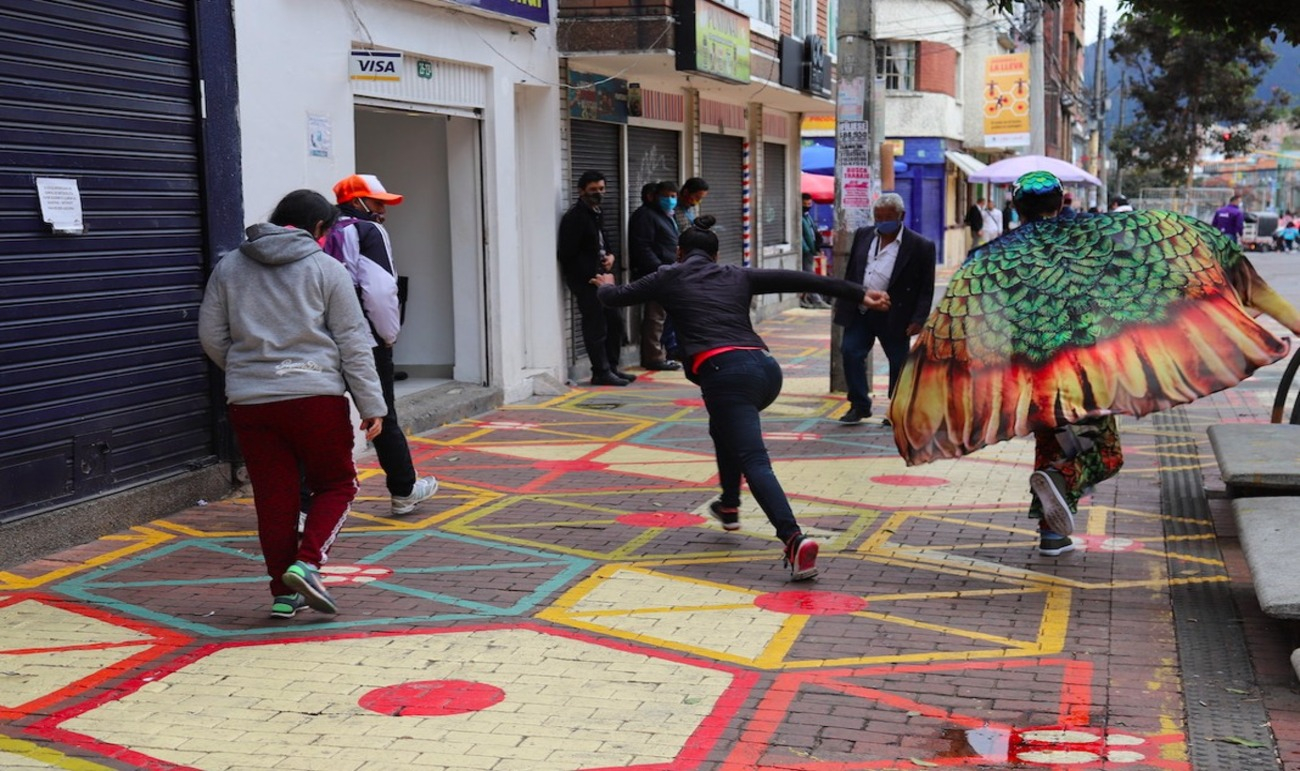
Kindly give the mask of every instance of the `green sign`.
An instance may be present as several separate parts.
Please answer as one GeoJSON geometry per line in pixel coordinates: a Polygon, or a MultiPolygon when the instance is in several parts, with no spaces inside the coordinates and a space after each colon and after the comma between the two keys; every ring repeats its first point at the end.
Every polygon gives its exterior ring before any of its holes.
{"type": "Polygon", "coordinates": [[[678,0],[679,32],[677,58],[677,69],[698,72],[721,79],[746,84],[750,82],[750,21],[748,16],[706,0],[678,0]]]}
{"type": "Polygon", "coordinates": [[[434,74],[434,65],[432,61],[421,59],[416,62],[417,73],[418,77],[425,79],[432,79],[434,74]]]}

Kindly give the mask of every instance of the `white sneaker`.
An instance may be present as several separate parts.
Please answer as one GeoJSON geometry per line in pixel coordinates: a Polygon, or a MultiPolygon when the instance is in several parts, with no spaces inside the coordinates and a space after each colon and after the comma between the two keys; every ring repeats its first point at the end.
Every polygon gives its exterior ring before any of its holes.
{"type": "Polygon", "coordinates": [[[406,496],[391,496],[391,515],[401,515],[413,511],[418,504],[434,496],[438,488],[438,482],[434,476],[417,479],[410,494],[406,496]]]}

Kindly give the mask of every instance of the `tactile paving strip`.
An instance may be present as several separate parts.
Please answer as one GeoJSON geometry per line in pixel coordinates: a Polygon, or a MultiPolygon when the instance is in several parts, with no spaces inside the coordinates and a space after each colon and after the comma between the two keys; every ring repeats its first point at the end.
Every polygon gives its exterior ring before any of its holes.
{"type": "MultiPolygon", "coordinates": [[[[1171,582],[1170,590],[1181,672],[1190,673],[1183,678],[1184,701],[1187,709],[1187,751],[1193,768],[1214,771],[1222,769],[1265,769],[1282,767],[1252,666],[1242,626],[1228,581],[1171,582]]],[[[1166,536],[1171,546],[1169,554],[1170,576],[1177,573],[1174,548],[1181,554],[1204,558],[1207,569],[1222,564],[1222,555],[1213,536],[1214,527],[1199,467],[1185,463],[1185,457],[1198,455],[1198,439],[1183,409],[1154,414],[1160,467],[1161,502],[1166,536]]]]}

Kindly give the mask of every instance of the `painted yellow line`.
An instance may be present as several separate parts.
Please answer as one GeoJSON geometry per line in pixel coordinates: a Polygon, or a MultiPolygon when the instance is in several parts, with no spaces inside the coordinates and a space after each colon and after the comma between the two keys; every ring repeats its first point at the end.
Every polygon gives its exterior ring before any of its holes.
{"type": "Polygon", "coordinates": [[[773,668],[781,666],[785,661],[790,650],[797,641],[800,634],[811,619],[809,616],[790,616],[786,621],[782,623],[781,628],[772,636],[771,641],[762,654],[754,659],[754,664],[762,667],[773,668]]]}
{"type": "Polygon", "coordinates": [[[72,771],[111,771],[110,767],[79,758],[70,757],[56,750],[39,745],[32,742],[0,736],[0,762],[3,762],[3,755],[7,754],[25,757],[52,767],[72,771]]]}
{"type": "Polygon", "coordinates": [[[129,529],[139,537],[125,534],[117,534],[98,539],[102,541],[129,541],[129,545],[101,554],[82,562],[28,578],[13,573],[0,571],[0,589],[24,589],[38,586],[115,561],[127,556],[150,549],[174,538],[173,534],[149,527],[137,526],[129,529]]]}

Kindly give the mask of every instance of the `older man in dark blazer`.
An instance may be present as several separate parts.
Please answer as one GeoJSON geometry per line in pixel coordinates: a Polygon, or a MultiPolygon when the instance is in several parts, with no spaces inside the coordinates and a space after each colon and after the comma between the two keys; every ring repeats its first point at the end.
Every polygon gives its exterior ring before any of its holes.
{"type": "Polygon", "coordinates": [[[902,226],[905,209],[903,199],[896,194],[886,193],[876,202],[873,212],[876,225],[859,228],[855,233],[844,279],[862,284],[868,289],[885,290],[891,299],[888,311],[869,310],[842,299],[835,300],[833,321],[844,328],[841,347],[850,408],[840,419],[843,423],[855,424],[872,415],[866,359],[878,339],[889,363],[889,395],[892,396],[909,350],[909,337],[919,333],[931,309],[935,283],[936,248],[934,242],[902,226]]]}

